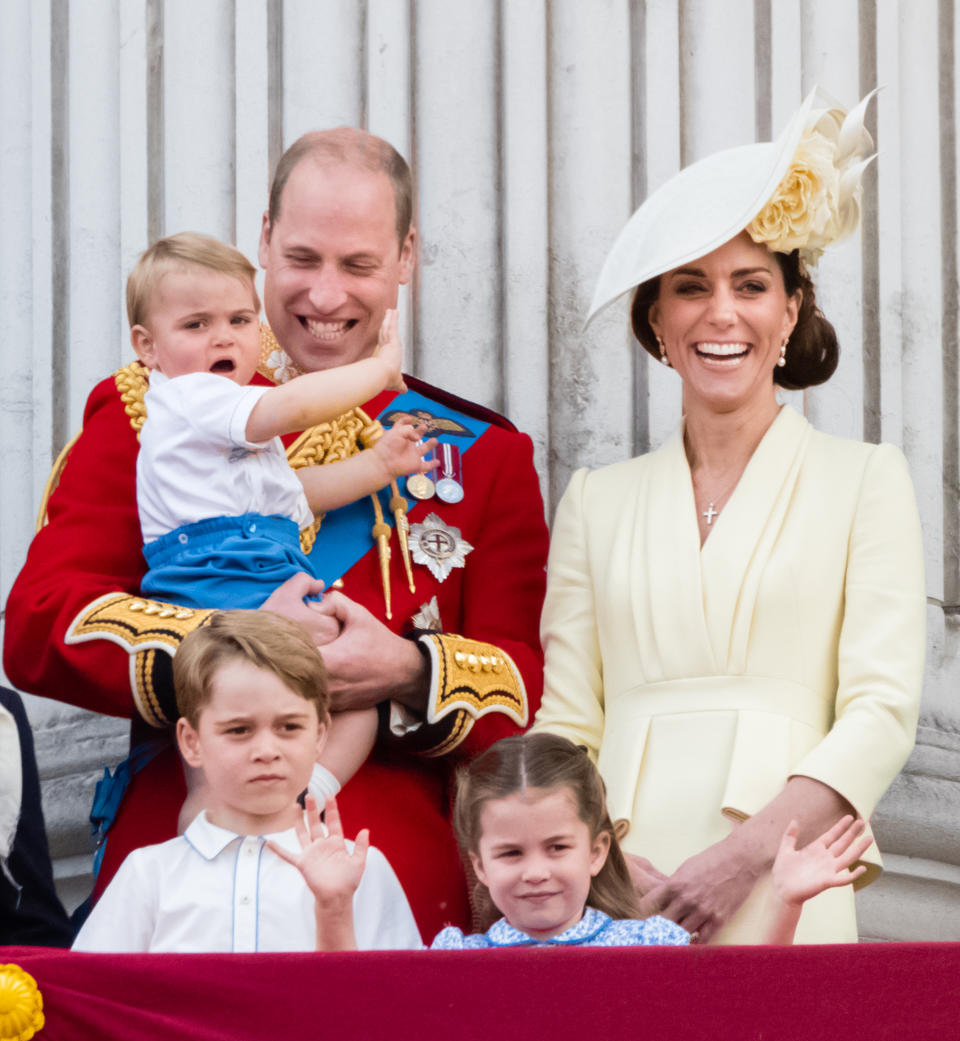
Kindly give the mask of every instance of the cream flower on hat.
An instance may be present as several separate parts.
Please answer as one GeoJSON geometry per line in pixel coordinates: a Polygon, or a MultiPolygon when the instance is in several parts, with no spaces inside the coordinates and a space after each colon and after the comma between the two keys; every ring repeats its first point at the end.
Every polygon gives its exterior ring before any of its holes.
{"type": "Polygon", "coordinates": [[[623,228],[606,259],[597,282],[587,322],[610,303],[642,283],[711,252],[747,228],[755,241],[766,243],[772,250],[788,252],[799,247],[805,260],[813,262],[827,245],[850,234],[859,223],[862,173],[870,160],[861,157],[873,144],[862,123],[869,95],[849,114],[815,90],[810,93],[776,140],[719,151],[681,170],[646,199],[623,228]]]}
{"type": "Polygon", "coordinates": [[[853,233],[859,222],[862,193],[862,174],[874,156],[862,157],[874,144],[863,124],[865,108],[875,91],[868,94],[848,116],[839,108],[812,110],[787,173],[771,199],[747,228],[752,239],[780,253],[799,249],[806,265],[815,264],[825,248],[853,233]]]}

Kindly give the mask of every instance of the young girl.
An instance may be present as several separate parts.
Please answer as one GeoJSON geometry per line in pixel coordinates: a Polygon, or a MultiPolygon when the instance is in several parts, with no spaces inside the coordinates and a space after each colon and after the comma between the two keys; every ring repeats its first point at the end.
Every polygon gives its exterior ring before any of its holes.
{"type": "MultiPolygon", "coordinates": [[[[584,750],[565,738],[542,732],[501,740],[459,774],[453,826],[479,880],[476,896],[484,933],[465,935],[455,927],[447,927],[434,939],[431,949],[491,948],[529,945],[578,946],[683,945],[697,938],[663,917],[636,920],[636,894],[606,806],[603,780],[584,750]]],[[[796,851],[796,827],[793,823],[784,836],[772,871],[777,905],[772,909],[766,943],[791,944],[803,902],[826,888],[850,883],[866,869],[850,867],[868,846],[863,823],[847,817],[805,848],[796,851]]]]}

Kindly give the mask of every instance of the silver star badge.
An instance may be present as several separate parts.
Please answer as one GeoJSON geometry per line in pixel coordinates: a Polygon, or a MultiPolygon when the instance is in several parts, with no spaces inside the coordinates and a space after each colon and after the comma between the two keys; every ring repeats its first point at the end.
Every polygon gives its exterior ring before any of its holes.
{"type": "Polygon", "coordinates": [[[459,528],[445,524],[435,513],[430,513],[423,522],[411,525],[408,545],[416,563],[426,565],[437,581],[442,582],[448,577],[454,567],[465,567],[465,555],[472,551],[474,547],[462,538],[459,528]]]}
{"type": "Polygon", "coordinates": [[[444,631],[441,619],[437,596],[435,594],[428,602],[421,604],[420,608],[411,618],[412,625],[418,629],[431,630],[439,632],[444,631]]]}

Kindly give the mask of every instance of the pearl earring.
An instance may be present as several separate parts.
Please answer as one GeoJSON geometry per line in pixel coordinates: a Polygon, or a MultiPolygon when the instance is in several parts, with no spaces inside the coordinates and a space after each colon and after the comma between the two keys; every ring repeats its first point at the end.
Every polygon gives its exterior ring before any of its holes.
{"type": "Polygon", "coordinates": [[[656,341],[658,345],[660,353],[660,359],[661,363],[668,367],[672,367],[666,352],[664,343],[662,339],[659,335],[656,335],[656,341]]]}
{"type": "Polygon", "coordinates": [[[786,364],[786,354],[788,339],[785,337],[781,344],[779,357],[776,363],[777,367],[784,367],[786,364]]]}

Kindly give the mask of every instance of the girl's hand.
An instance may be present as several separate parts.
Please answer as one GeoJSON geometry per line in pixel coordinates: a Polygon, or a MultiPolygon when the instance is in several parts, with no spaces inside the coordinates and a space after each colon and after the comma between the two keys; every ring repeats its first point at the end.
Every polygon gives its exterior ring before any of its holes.
{"type": "Polygon", "coordinates": [[[426,473],[440,465],[438,459],[427,461],[423,458],[436,447],[438,441],[434,438],[422,443],[416,430],[411,424],[397,424],[384,432],[370,449],[383,467],[387,478],[386,483],[397,477],[415,473],[426,473]]]}
{"type": "Polygon", "coordinates": [[[369,830],[364,828],[356,837],[352,851],[347,849],[335,797],[327,798],[325,806],[326,828],[321,820],[315,798],[308,794],[305,802],[306,810],[296,823],[296,833],[301,846],[301,853],[293,853],[268,840],[267,845],[277,856],[296,867],[301,873],[314,896],[319,909],[349,905],[362,877],[369,845],[369,830]]]}
{"type": "Polygon", "coordinates": [[[396,309],[387,309],[378,334],[378,345],[373,355],[379,358],[386,368],[386,379],[385,390],[395,390],[401,393],[405,392],[407,388],[402,375],[403,352],[398,330],[398,313],[396,309]]]}
{"type": "Polygon", "coordinates": [[[798,821],[791,821],[784,834],[772,869],[773,883],[777,895],[785,904],[797,906],[828,888],[846,885],[862,875],[867,870],[865,865],[851,867],[872,843],[872,838],[866,833],[865,821],[846,815],[823,834],[801,849],[797,850],[798,821]]]}

